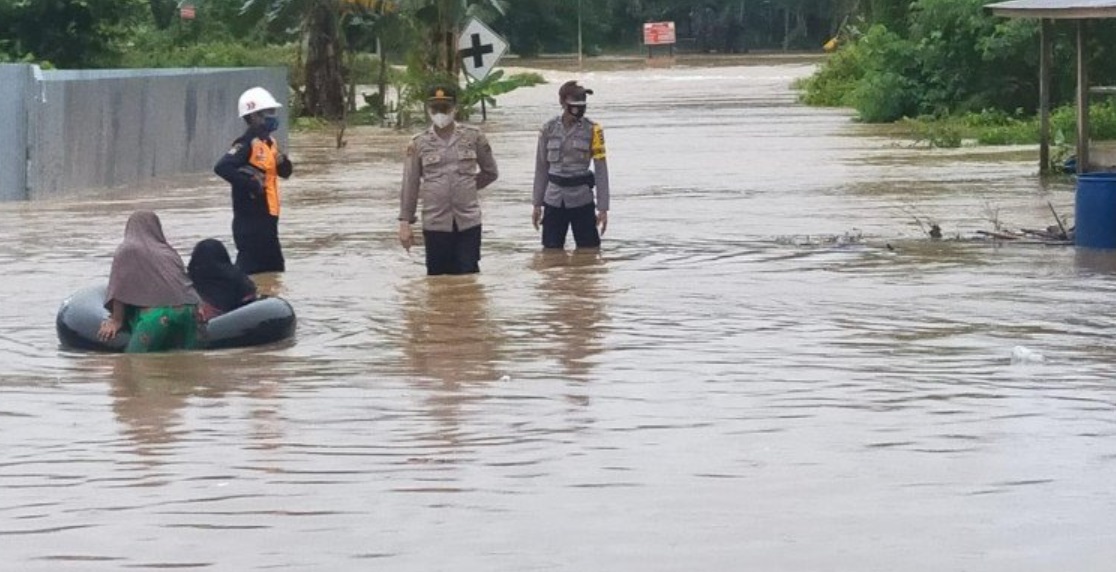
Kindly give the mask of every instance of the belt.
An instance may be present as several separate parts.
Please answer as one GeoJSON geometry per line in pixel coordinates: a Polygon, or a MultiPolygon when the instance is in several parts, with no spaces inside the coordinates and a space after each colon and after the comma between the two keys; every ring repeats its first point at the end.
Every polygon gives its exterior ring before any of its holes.
{"type": "Polygon", "coordinates": [[[560,187],[574,187],[587,186],[591,188],[595,187],[595,175],[591,170],[584,173],[576,175],[564,175],[548,173],[548,181],[560,187]]]}

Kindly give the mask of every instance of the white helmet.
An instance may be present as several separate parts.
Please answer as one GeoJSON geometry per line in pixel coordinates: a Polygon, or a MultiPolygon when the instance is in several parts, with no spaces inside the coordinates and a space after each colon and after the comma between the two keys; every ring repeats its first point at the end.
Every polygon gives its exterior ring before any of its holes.
{"type": "Polygon", "coordinates": [[[244,92],[240,97],[238,103],[238,113],[241,118],[253,113],[264,110],[281,108],[282,106],[267,90],[261,87],[253,87],[244,92]]]}

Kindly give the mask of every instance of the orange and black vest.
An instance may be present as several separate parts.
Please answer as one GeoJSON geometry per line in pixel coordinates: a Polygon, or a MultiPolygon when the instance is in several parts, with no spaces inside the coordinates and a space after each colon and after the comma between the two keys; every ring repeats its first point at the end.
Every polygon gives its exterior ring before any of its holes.
{"type": "Polygon", "coordinates": [[[248,163],[261,172],[264,176],[264,189],[268,212],[271,216],[278,217],[280,213],[280,199],[278,187],[278,168],[279,152],[278,145],[271,140],[262,140],[258,138],[252,140],[248,163]]]}

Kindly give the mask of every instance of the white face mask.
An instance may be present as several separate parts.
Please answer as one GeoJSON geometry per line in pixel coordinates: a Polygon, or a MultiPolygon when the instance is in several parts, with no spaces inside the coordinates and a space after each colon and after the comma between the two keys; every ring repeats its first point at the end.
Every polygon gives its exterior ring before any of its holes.
{"type": "Polygon", "coordinates": [[[440,128],[444,128],[452,124],[453,120],[453,116],[449,114],[443,113],[431,113],[430,117],[435,127],[440,128]]]}

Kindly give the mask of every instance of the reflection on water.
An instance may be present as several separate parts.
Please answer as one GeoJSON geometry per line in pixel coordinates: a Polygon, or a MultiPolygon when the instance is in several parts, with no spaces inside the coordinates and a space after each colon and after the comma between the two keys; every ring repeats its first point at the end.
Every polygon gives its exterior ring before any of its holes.
{"type": "Polygon", "coordinates": [[[206,364],[205,360],[182,359],[178,356],[172,356],[169,361],[166,356],[127,355],[114,360],[110,394],[113,399],[113,410],[118,420],[125,425],[124,433],[135,442],[137,455],[158,457],[160,446],[176,441],[181,431],[181,413],[197,383],[196,372],[191,371],[191,364],[206,364]]]}
{"type": "Polygon", "coordinates": [[[25,571],[152,569],[257,570],[779,570],[931,571],[1108,570],[1116,554],[1112,470],[1116,457],[1112,258],[1070,248],[954,240],[991,227],[990,212],[1009,228],[1043,228],[1074,203],[1071,183],[1037,180],[1033,148],[928,150],[899,145],[840,110],[802,108],[788,85],[813,69],[807,62],[757,59],[744,66],[632,69],[633,62],[576,77],[595,90],[589,113],[607,129],[615,198],[602,252],[540,252],[528,218],[537,127],[556,113],[554,90],[574,73],[546,70],[549,84],[504,94],[485,127],[501,167],[501,179],[482,193],[485,222],[483,274],[426,278],[419,248],[409,257],[396,243],[399,160],[408,132],[355,128],[339,151],[328,134],[295,136],[291,152],[301,169],[284,187],[283,244],[289,271],[255,277],[261,292],[289,299],[299,318],[297,340],[271,347],[149,356],[98,356],[59,350],[52,322],[62,298],[106,276],[123,220],[136,208],[155,209],[181,254],[207,236],[232,244],[227,186],[209,174],[73,200],[0,206],[0,362],[0,568],[25,571]],[[931,242],[911,215],[940,224],[946,239],[931,242]],[[1021,347],[1045,359],[1018,360],[1021,347]]]}
{"type": "Polygon", "coordinates": [[[415,280],[403,288],[404,338],[402,342],[410,367],[417,377],[436,380],[448,388],[469,381],[496,381],[500,376],[496,369],[504,341],[498,325],[489,315],[488,296],[476,275],[428,277],[415,280]]]}
{"type": "Polygon", "coordinates": [[[113,400],[112,411],[123,426],[123,433],[134,445],[136,455],[154,458],[170,455],[173,444],[181,439],[189,439],[191,427],[183,419],[191,403],[226,399],[231,394],[242,394],[256,401],[249,414],[255,423],[254,431],[245,437],[262,447],[273,447],[280,435],[274,424],[275,407],[272,401],[277,392],[277,384],[266,375],[266,364],[258,362],[246,376],[238,375],[227,361],[213,359],[211,354],[193,354],[178,352],[167,354],[143,354],[107,356],[102,359],[112,360],[109,394],[113,400]]]}
{"type": "Polygon", "coordinates": [[[602,351],[607,317],[606,308],[609,302],[604,280],[607,267],[600,252],[595,250],[579,250],[567,251],[544,249],[534,255],[531,268],[540,274],[537,289],[544,308],[539,317],[539,332],[556,354],[566,376],[576,380],[588,380],[593,366],[593,358],[602,351]]]}
{"type": "Polygon", "coordinates": [[[1116,275],[1116,251],[1108,250],[1102,250],[1083,248],[1076,248],[1074,254],[1074,259],[1075,265],[1080,271],[1101,274],[1112,275],[1116,275]]]}

